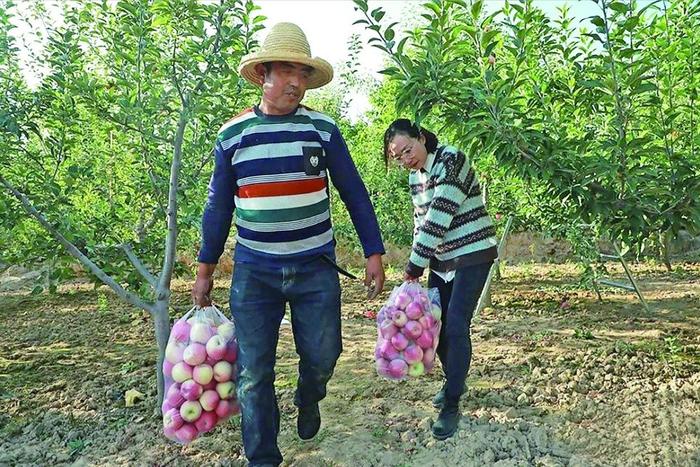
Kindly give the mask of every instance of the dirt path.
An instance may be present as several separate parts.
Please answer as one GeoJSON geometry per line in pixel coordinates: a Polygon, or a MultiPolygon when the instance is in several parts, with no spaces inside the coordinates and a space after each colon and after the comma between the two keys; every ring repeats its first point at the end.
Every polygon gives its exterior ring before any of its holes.
{"type": "MultiPolygon", "coordinates": [[[[363,300],[361,287],[344,283],[344,350],[322,406],[323,427],[312,442],[301,442],[296,435],[293,390],[296,383],[296,362],[290,330],[284,327],[278,351],[277,385],[282,419],[280,442],[286,465],[311,466],[414,466],[700,465],[700,266],[688,264],[669,274],[650,264],[636,267],[653,311],[646,316],[638,302],[627,293],[607,292],[601,305],[591,293],[576,288],[576,268],[570,265],[525,265],[507,268],[493,295],[494,306],[477,318],[473,330],[475,354],[459,433],[451,440],[437,443],[428,433],[436,414],[429,401],[441,384],[437,374],[402,383],[383,381],[373,371],[374,322],[362,316],[367,309],[378,309],[381,299],[369,304],[363,300]]],[[[153,416],[155,404],[155,352],[152,326],[147,314],[124,306],[106,291],[82,287],[69,287],[52,296],[13,292],[0,295],[0,465],[244,465],[237,419],[182,449],[160,435],[160,420],[153,416]],[[145,397],[133,407],[125,408],[124,394],[127,389],[138,389],[145,397]]],[[[180,281],[174,291],[180,307],[187,307],[189,284],[180,281]]],[[[228,285],[220,281],[214,295],[224,303],[228,285]]],[[[390,276],[389,286],[398,284],[398,274],[390,276]]]]}

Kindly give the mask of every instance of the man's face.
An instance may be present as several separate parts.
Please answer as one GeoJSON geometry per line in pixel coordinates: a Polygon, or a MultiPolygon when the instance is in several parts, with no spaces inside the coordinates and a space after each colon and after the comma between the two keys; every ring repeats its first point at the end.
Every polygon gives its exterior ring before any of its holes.
{"type": "Polygon", "coordinates": [[[256,72],[261,76],[263,92],[263,100],[264,112],[270,114],[286,114],[295,110],[303,98],[308,85],[308,80],[314,68],[302,64],[287,62],[272,62],[268,72],[263,64],[256,65],[256,72]]]}

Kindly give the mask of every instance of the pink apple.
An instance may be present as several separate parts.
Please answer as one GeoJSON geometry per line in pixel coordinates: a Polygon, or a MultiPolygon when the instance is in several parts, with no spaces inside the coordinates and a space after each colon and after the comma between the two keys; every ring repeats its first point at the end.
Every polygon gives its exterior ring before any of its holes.
{"type": "Polygon", "coordinates": [[[188,365],[195,366],[204,363],[207,355],[205,346],[201,343],[193,342],[185,348],[183,355],[183,359],[188,365]]]}
{"type": "Polygon", "coordinates": [[[190,333],[190,340],[201,344],[205,344],[211,337],[213,333],[209,324],[202,322],[197,322],[192,325],[190,333]]]}
{"type": "Polygon", "coordinates": [[[208,384],[212,381],[213,377],[213,369],[211,365],[205,364],[201,364],[196,366],[193,370],[193,374],[192,378],[199,384],[203,385],[203,386],[208,384]]]}
{"type": "Polygon", "coordinates": [[[396,297],[394,303],[394,305],[398,308],[402,310],[405,309],[408,304],[412,301],[411,297],[408,293],[404,292],[399,292],[396,297]]]}
{"type": "Polygon", "coordinates": [[[203,392],[203,388],[195,380],[190,379],[184,382],[183,382],[180,388],[180,391],[184,398],[189,401],[193,401],[199,399],[203,392]]]}
{"type": "Polygon", "coordinates": [[[175,408],[179,408],[185,400],[180,391],[180,384],[174,382],[169,388],[166,394],[165,399],[171,407],[175,408]]]}
{"type": "Polygon", "coordinates": [[[164,414],[174,407],[168,402],[166,398],[165,397],[161,406],[161,410],[162,414],[164,414]]]}
{"type": "Polygon", "coordinates": [[[394,323],[397,327],[402,327],[407,323],[408,319],[406,315],[403,311],[399,310],[397,310],[392,314],[392,319],[394,323]]]}
{"type": "Polygon", "coordinates": [[[166,378],[172,378],[172,371],[174,364],[167,359],[163,361],[163,373],[166,378]]]}
{"type": "Polygon", "coordinates": [[[399,357],[399,351],[395,348],[390,340],[386,340],[381,343],[380,350],[382,356],[388,360],[392,360],[399,357]]]}
{"type": "Polygon", "coordinates": [[[220,420],[223,420],[235,413],[237,411],[238,405],[235,401],[231,400],[221,400],[217,406],[216,411],[215,411],[220,420]]]}
{"type": "Polygon", "coordinates": [[[423,315],[423,309],[421,303],[416,301],[412,301],[406,308],[405,312],[407,317],[411,320],[416,320],[423,315]]]}
{"type": "Polygon", "coordinates": [[[434,363],[435,357],[435,351],[431,348],[429,348],[424,350],[423,357],[422,361],[426,368],[426,371],[430,371],[428,369],[429,365],[431,368],[434,363]]]}
{"type": "Polygon", "coordinates": [[[219,360],[213,358],[207,355],[207,357],[204,363],[212,367],[213,369],[213,367],[219,360]]]}
{"type": "Polygon", "coordinates": [[[226,354],[227,346],[227,342],[222,336],[218,335],[214,335],[207,341],[206,346],[206,354],[211,357],[217,360],[222,360],[226,354]]]}
{"type": "Polygon", "coordinates": [[[180,413],[183,419],[187,422],[194,422],[201,415],[202,411],[201,405],[198,401],[194,400],[192,401],[185,401],[180,408],[180,413]]]}
{"type": "Polygon", "coordinates": [[[230,381],[222,382],[216,385],[216,390],[220,398],[221,399],[230,399],[234,397],[236,388],[234,383],[230,381]]]}
{"type": "Polygon", "coordinates": [[[404,335],[400,333],[395,335],[391,338],[391,343],[396,350],[401,351],[405,349],[408,345],[408,340],[405,335],[404,335]]]}
{"type": "Polygon", "coordinates": [[[412,320],[407,322],[405,326],[402,329],[402,333],[410,340],[414,340],[418,338],[421,334],[423,330],[421,326],[418,321],[412,320]]]}
{"type": "Polygon", "coordinates": [[[380,358],[376,360],[376,368],[378,375],[385,377],[389,377],[389,365],[390,361],[386,359],[382,358],[380,358]]]}
{"type": "Polygon", "coordinates": [[[176,430],[170,427],[168,427],[164,426],[163,431],[165,436],[170,439],[176,439],[176,430]]]}
{"type": "Polygon", "coordinates": [[[226,353],[223,359],[231,363],[235,363],[237,358],[238,349],[238,345],[235,338],[230,340],[227,344],[226,349],[226,353]]]}
{"type": "Polygon", "coordinates": [[[385,339],[391,339],[398,331],[397,327],[392,320],[387,319],[383,321],[380,325],[380,332],[381,336],[385,339]]]}
{"type": "Polygon", "coordinates": [[[183,358],[183,354],[185,346],[174,341],[172,341],[167,344],[165,354],[165,358],[169,361],[174,364],[181,362],[183,358]]]}
{"type": "Polygon", "coordinates": [[[173,408],[164,414],[163,418],[163,422],[164,428],[169,427],[175,430],[179,429],[184,423],[184,421],[181,415],[179,409],[173,408]]]}
{"type": "Polygon", "coordinates": [[[201,405],[204,410],[209,412],[215,410],[220,400],[220,396],[216,390],[208,390],[204,391],[199,400],[201,405]]]}
{"type": "Polygon", "coordinates": [[[418,321],[424,330],[429,329],[435,324],[435,320],[432,314],[433,313],[427,313],[418,319],[418,321]]]}
{"type": "Polygon", "coordinates": [[[202,386],[205,391],[213,389],[215,390],[218,383],[217,381],[213,379],[213,376],[211,380],[208,384],[202,386]]]}
{"type": "Polygon", "coordinates": [[[209,431],[213,429],[216,425],[218,421],[218,418],[215,412],[203,412],[200,417],[196,420],[195,425],[199,433],[204,433],[209,431]]]}
{"type": "Polygon", "coordinates": [[[408,369],[408,365],[404,360],[400,359],[394,359],[389,363],[389,367],[388,369],[390,377],[394,379],[402,379],[406,376],[408,369]]]}
{"type": "Polygon", "coordinates": [[[188,343],[191,328],[190,324],[183,320],[178,320],[174,325],[171,332],[171,338],[179,342],[184,343],[188,343]]]}
{"type": "Polygon", "coordinates": [[[184,362],[180,362],[175,364],[172,370],[172,377],[174,381],[181,383],[187,380],[192,378],[192,371],[193,371],[191,366],[184,362]]]}
{"type": "Polygon", "coordinates": [[[421,334],[416,340],[416,342],[420,347],[424,349],[428,349],[432,348],[433,342],[433,337],[429,329],[425,329],[421,334]]]}
{"type": "Polygon", "coordinates": [[[231,380],[233,369],[232,365],[226,361],[220,361],[215,364],[213,369],[214,373],[214,379],[218,382],[225,382],[231,380]]]}
{"type": "Polygon", "coordinates": [[[418,361],[422,361],[423,355],[423,351],[421,347],[415,344],[410,344],[404,351],[403,355],[405,360],[409,365],[418,361]]]}
{"type": "Polygon", "coordinates": [[[430,298],[427,294],[422,293],[418,295],[418,300],[422,306],[424,310],[429,310],[430,308],[431,303],[430,298]]]}
{"type": "Polygon", "coordinates": [[[222,324],[218,327],[217,332],[220,336],[224,338],[225,341],[230,341],[233,337],[235,333],[235,329],[233,323],[227,322],[222,324]]]}
{"type": "Polygon", "coordinates": [[[197,428],[192,424],[186,423],[175,432],[176,439],[184,444],[187,444],[196,438],[198,434],[197,428]]]}

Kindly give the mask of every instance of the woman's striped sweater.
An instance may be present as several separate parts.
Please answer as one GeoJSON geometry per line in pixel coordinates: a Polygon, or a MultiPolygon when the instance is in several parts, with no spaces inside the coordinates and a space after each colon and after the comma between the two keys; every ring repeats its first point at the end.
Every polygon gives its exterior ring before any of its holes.
{"type": "Polygon", "coordinates": [[[237,233],[235,256],[237,262],[249,262],[276,267],[303,261],[322,255],[333,256],[335,243],[331,221],[328,180],[329,176],[347,207],[363,247],[366,256],[384,251],[377,221],[369,197],[338,128],[330,117],[299,105],[296,111],[287,115],[273,116],[264,114],[256,107],[247,110],[225,124],[219,131],[215,148],[215,167],[209,187],[209,195],[202,220],[202,244],[199,255],[199,262],[215,264],[222,253],[234,213],[237,233]]]}
{"type": "Polygon", "coordinates": [[[440,146],[435,153],[429,153],[425,165],[422,169],[409,172],[409,181],[414,210],[415,227],[413,246],[406,272],[413,277],[420,277],[426,267],[442,272],[454,270],[465,266],[484,263],[494,260],[497,256],[497,243],[494,227],[483,203],[481,189],[478,179],[466,156],[462,152],[451,146],[440,146]]]}

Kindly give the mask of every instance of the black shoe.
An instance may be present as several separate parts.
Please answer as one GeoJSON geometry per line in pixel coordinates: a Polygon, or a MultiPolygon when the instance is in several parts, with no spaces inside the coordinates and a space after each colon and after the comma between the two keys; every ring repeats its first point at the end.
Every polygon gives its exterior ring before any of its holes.
{"type": "Polygon", "coordinates": [[[318,403],[305,407],[301,407],[298,409],[297,428],[299,437],[303,440],[308,440],[313,438],[319,431],[321,423],[320,413],[318,403]]]}
{"type": "Polygon", "coordinates": [[[443,386],[437,394],[436,394],[432,400],[432,404],[435,408],[442,409],[445,399],[445,387],[443,386]]]}
{"type": "Polygon", "coordinates": [[[459,425],[460,415],[458,406],[453,405],[443,407],[436,421],[432,427],[432,431],[433,437],[439,440],[444,440],[454,435],[459,425]]]}

